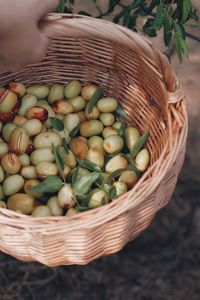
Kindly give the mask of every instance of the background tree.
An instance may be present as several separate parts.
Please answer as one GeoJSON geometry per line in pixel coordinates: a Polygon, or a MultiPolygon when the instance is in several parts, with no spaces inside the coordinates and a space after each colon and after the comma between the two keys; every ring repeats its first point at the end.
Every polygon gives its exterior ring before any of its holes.
{"type": "MultiPolygon", "coordinates": [[[[129,1],[113,0],[109,0],[107,9],[103,11],[100,5],[101,0],[91,0],[98,13],[95,17],[98,18],[105,18],[110,17],[114,23],[120,24],[132,30],[146,35],[151,38],[156,37],[159,30],[163,28],[163,38],[164,44],[167,50],[174,43],[179,59],[180,63],[184,54],[188,58],[189,51],[187,43],[187,37],[200,41],[200,37],[193,34],[187,31],[185,27],[191,27],[191,28],[199,26],[198,22],[199,20],[198,12],[191,0],[135,0],[129,1]],[[141,17],[143,21],[141,26],[141,17]]],[[[57,12],[72,13],[73,14],[76,0],[60,0],[60,5],[57,12]]],[[[76,13],[91,16],[91,14],[87,11],[79,11],[76,13]]]]}

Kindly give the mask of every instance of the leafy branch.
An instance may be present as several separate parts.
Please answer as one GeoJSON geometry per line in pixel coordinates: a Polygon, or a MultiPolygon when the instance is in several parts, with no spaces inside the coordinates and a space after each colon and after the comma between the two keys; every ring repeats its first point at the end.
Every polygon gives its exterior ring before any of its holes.
{"type": "MultiPolygon", "coordinates": [[[[192,4],[191,0],[135,0],[129,1],[129,4],[125,5],[119,0],[109,0],[107,9],[103,12],[98,4],[98,0],[91,0],[95,7],[98,13],[95,17],[99,19],[110,16],[113,22],[120,24],[134,31],[142,33],[150,37],[151,38],[157,36],[157,32],[161,29],[163,29],[163,38],[166,49],[168,49],[173,42],[174,42],[180,63],[181,62],[183,55],[188,56],[189,51],[186,39],[189,38],[200,41],[200,37],[192,33],[186,31],[186,27],[190,22],[197,23],[199,19],[196,8],[192,4]],[[144,24],[141,29],[139,21],[142,17],[144,24]]],[[[69,13],[74,12],[75,0],[60,0],[60,5],[57,12],[69,13]]],[[[90,16],[92,15],[87,11],[78,11],[79,14],[90,16]]]]}

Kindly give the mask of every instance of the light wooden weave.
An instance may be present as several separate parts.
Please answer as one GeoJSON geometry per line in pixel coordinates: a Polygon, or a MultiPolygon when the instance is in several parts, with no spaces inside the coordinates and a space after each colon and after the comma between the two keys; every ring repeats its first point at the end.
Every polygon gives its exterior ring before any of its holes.
{"type": "Polygon", "coordinates": [[[148,40],[125,28],[106,21],[83,17],[53,14],[49,16],[41,26],[42,30],[49,36],[51,41],[46,58],[42,63],[31,65],[13,74],[0,73],[0,84],[3,85],[12,80],[21,81],[26,84],[37,83],[51,84],[57,82],[67,83],[70,79],[79,79],[83,84],[94,82],[105,88],[108,94],[117,98],[125,109],[135,125],[139,128],[141,132],[150,131],[150,139],[147,145],[151,155],[151,163],[149,168],[132,190],[113,202],[98,209],[93,210],[70,217],[52,217],[39,219],[26,216],[4,209],[0,209],[0,250],[24,261],[38,261],[49,266],[76,264],[86,264],[99,257],[119,251],[127,242],[141,233],[150,223],[158,210],[167,204],[174,190],[178,175],[184,159],[188,124],[183,92],[166,57],[155,49],[148,40]]]}

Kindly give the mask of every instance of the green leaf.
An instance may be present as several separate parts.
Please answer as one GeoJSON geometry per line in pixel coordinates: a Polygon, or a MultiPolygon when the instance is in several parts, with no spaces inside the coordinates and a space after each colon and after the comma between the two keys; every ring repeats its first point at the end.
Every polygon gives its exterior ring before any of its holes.
{"type": "Polygon", "coordinates": [[[51,145],[52,151],[54,155],[56,162],[56,164],[58,168],[62,173],[64,169],[64,164],[63,160],[59,151],[60,150],[56,148],[53,143],[51,145]]]}
{"type": "Polygon", "coordinates": [[[174,26],[174,31],[184,39],[185,39],[185,30],[183,25],[179,23],[175,23],[174,26]]]}
{"type": "Polygon", "coordinates": [[[135,28],[138,15],[136,14],[132,14],[134,15],[129,16],[129,23],[128,21],[127,27],[130,29],[134,29],[135,28]]]}
{"type": "Polygon", "coordinates": [[[131,9],[134,9],[142,7],[145,1],[143,0],[134,0],[131,5],[131,7],[130,5],[131,9]]]}
{"type": "Polygon", "coordinates": [[[60,3],[57,9],[57,12],[60,13],[64,13],[65,9],[65,5],[67,1],[68,0],[60,0],[60,3]]]}
{"type": "Polygon", "coordinates": [[[182,16],[181,20],[184,24],[187,20],[192,7],[191,0],[183,0],[182,9],[182,16]]]}
{"type": "Polygon", "coordinates": [[[71,138],[76,136],[80,129],[80,122],[77,126],[72,129],[69,133],[69,137],[71,138]]]}
{"type": "Polygon", "coordinates": [[[174,11],[173,7],[174,6],[170,5],[164,8],[164,12],[163,12],[166,18],[167,16],[168,18],[171,17],[174,11]]]}
{"type": "Polygon", "coordinates": [[[122,118],[126,119],[130,118],[129,117],[125,111],[122,107],[123,106],[118,105],[118,107],[116,111],[115,110],[115,114],[116,114],[122,118]]]}
{"type": "Polygon", "coordinates": [[[91,113],[93,108],[96,104],[101,98],[103,95],[103,90],[101,88],[97,88],[97,89],[92,96],[88,104],[88,113],[91,113]]]}
{"type": "Polygon", "coordinates": [[[174,36],[174,40],[177,53],[179,58],[179,62],[182,63],[182,52],[181,43],[181,39],[182,39],[178,33],[175,33],[174,36]]]}
{"type": "Polygon", "coordinates": [[[154,37],[157,36],[156,30],[153,26],[154,19],[148,19],[144,25],[142,29],[144,33],[150,37],[154,37]]]}
{"type": "Polygon", "coordinates": [[[172,24],[169,18],[165,18],[164,23],[164,38],[165,46],[168,47],[172,38],[172,24]]]}
{"type": "Polygon", "coordinates": [[[57,118],[49,117],[50,122],[53,128],[60,132],[61,131],[65,130],[64,129],[64,125],[63,122],[59,119],[57,118]]]}
{"type": "Polygon", "coordinates": [[[152,27],[148,27],[145,31],[145,34],[149,36],[150,37],[156,37],[157,36],[156,29],[152,27]]]}
{"type": "Polygon", "coordinates": [[[79,167],[77,167],[72,171],[71,178],[72,186],[74,186],[78,176],[79,171],[79,167]]]}
{"type": "Polygon", "coordinates": [[[58,192],[61,188],[63,184],[62,180],[57,176],[50,176],[48,177],[38,185],[33,187],[29,189],[30,192],[49,193],[53,193],[58,192]]]}
{"type": "MultiPolygon", "coordinates": [[[[79,166],[78,166],[74,169],[73,170],[70,175],[69,182],[71,182],[71,183],[74,188],[74,185],[77,179],[85,175],[86,174],[90,174],[90,172],[86,169],[83,168],[79,166]]],[[[81,194],[81,198],[84,197],[84,194],[81,194]]]]}
{"type": "Polygon", "coordinates": [[[84,168],[85,168],[90,171],[97,172],[102,172],[101,168],[96,164],[90,161],[85,159],[86,160],[78,160],[78,164],[84,168]]]}
{"type": "Polygon", "coordinates": [[[101,188],[108,194],[110,199],[112,199],[116,198],[116,189],[115,187],[110,185],[110,184],[107,183],[101,186],[101,188]]]}
{"type": "Polygon", "coordinates": [[[133,160],[130,155],[129,153],[122,153],[118,154],[120,155],[128,160],[128,162],[132,164],[133,160]]]}
{"type": "Polygon", "coordinates": [[[179,62],[182,63],[182,56],[183,54],[187,56],[188,58],[189,50],[187,44],[185,40],[185,31],[183,25],[179,23],[176,23],[174,26],[174,40],[177,53],[179,58],[179,62]]]}
{"type": "Polygon", "coordinates": [[[65,137],[64,139],[63,137],[62,141],[62,145],[66,154],[69,154],[68,145],[68,143],[65,137]]]}
{"type": "Polygon", "coordinates": [[[74,183],[74,194],[78,196],[81,195],[88,193],[92,185],[98,178],[100,174],[96,172],[92,172],[92,173],[85,174],[79,177],[78,177],[74,183]]]}
{"type": "Polygon", "coordinates": [[[78,208],[79,211],[82,212],[87,211],[92,209],[87,206],[79,205],[78,208]]]}
{"type": "Polygon", "coordinates": [[[120,169],[116,170],[110,174],[106,177],[104,179],[102,185],[103,187],[105,184],[109,184],[113,178],[119,177],[124,170],[125,172],[125,169],[120,169]]]}
{"type": "Polygon", "coordinates": [[[65,6],[65,8],[64,13],[68,13],[72,14],[73,12],[73,8],[72,8],[65,6]]]}
{"type": "Polygon", "coordinates": [[[154,21],[152,25],[153,28],[160,29],[163,24],[164,20],[164,16],[163,11],[164,8],[162,3],[161,2],[158,6],[156,16],[154,21]]]}
{"type": "Polygon", "coordinates": [[[109,193],[109,192],[111,188],[112,187],[108,184],[105,184],[100,187],[103,189],[108,195],[109,193]]]}
{"type": "Polygon", "coordinates": [[[151,12],[155,7],[156,6],[159,4],[160,0],[152,0],[148,8],[149,12],[151,12]]]}
{"type": "Polygon", "coordinates": [[[119,128],[118,132],[121,137],[123,137],[125,133],[125,129],[126,127],[124,123],[121,123],[119,128]]]}
{"type": "Polygon", "coordinates": [[[183,39],[182,38],[181,43],[182,51],[184,55],[188,58],[189,54],[189,49],[187,44],[185,40],[183,39]]]}
{"type": "MultiPolygon", "coordinates": [[[[147,11],[142,8],[140,9],[138,9],[137,12],[138,16],[144,17],[149,15],[147,11]]],[[[139,30],[140,32],[140,29],[139,30]]]]}
{"type": "Polygon", "coordinates": [[[116,5],[119,4],[120,0],[109,0],[109,4],[107,13],[112,13],[116,5]]]}
{"type": "Polygon", "coordinates": [[[98,180],[97,178],[97,182],[96,182],[98,186],[102,186],[103,182],[105,177],[100,174],[98,180]]]}
{"type": "Polygon", "coordinates": [[[128,27],[130,17],[128,12],[126,12],[126,13],[123,17],[123,21],[122,25],[126,27],[128,27]]]}
{"type": "Polygon", "coordinates": [[[149,132],[147,132],[143,134],[137,141],[133,146],[130,152],[130,154],[131,158],[135,158],[141,149],[145,144],[147,141],[149,137],[149,132]]]}
{"type": "Polygon", "coordinates": [[[89,203],[89,199],[88,195],[84,195],[81,199],[81,206],[88,207],[89,203]]]}
{"type": "Polygon", "coordinates": [[[115,187],[113,187],[115,186],[111,187],[111,189],[110,189],[108,194],[110,199],[112,200],[116,198],[117,196],[117,192],[115,187]]]}

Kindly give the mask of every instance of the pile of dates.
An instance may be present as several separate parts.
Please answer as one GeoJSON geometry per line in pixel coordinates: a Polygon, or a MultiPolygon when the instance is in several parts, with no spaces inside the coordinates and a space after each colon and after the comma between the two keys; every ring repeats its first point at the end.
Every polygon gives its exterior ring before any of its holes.
{"type": "Polygon", "coordinates": [[[131,190],[148,167],[150,160],[150,154],[145,145],[149,136],[148,131],[141,135],[137,127],[125,125],[129,118],[117,100],[113,97],[106,95],[103,89],[94,84],[82,85],[79,81],[73,80],[66,85],[58,83],[49,86],[42,84],[33,84],[27,87],[23,84],[14,82],[5,87],[0,87],[0,158],[1,162],[0,169],[0,208],[10,210],[35,217],[62,216],[69,216],[105,205],[131,190]]]}

